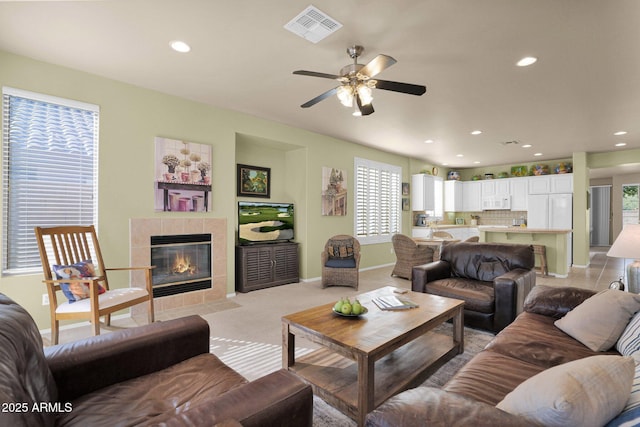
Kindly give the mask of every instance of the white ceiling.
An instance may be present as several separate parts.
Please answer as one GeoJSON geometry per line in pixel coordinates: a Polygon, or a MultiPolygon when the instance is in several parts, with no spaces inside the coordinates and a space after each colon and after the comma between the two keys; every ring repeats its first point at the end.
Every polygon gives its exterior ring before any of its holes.
{"type": "Polygon", "coordinates": [[[640,148],[640,1],[634,0],[315,0],[311,3],[286,0],[109,0],[105,1],[0,1],[0,49],[324,134],[457,168],[550,161],[571,156],[572,152],[597,152],[640,148]],[[343,66],[351,63],[345,48],[356,43],[366,47],[360,62],[364,64],[380,53],[392,56],[399,62],[378,75],[380,79],[427,85],[427,93],[420,97],[379,90],[374,91],[375,114],[357,119],[333,97],[305,110],[299,105],[337,85],[332,80],[294,75],[292,71],[302,69],[337,74],[343,66]],[[285,30],[283,26],[312,3],[344,26],[316,45],[285,30]],[[169,48],[170,40],[185,40],[193,48],[189,54],[178,54],[169,48]],[[539,57],[538,63],[526,68],[515,67],[516,60],[528,55],[539,57]],[[626,148],[614,148],[615,142],[627,142],[626,148]],[[628,131],[627,136],[612,136],[618,130],[628,131]],[[469,135],[475,128],[484,131],[480,136],[469,135]],[[515,140],[520,143],[505,146],[500,143],[515,140]]]}

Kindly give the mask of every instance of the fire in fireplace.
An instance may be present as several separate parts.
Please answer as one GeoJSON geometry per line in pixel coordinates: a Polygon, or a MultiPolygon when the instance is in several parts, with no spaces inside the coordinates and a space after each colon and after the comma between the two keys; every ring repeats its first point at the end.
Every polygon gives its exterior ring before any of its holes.
{"type": "Polygon", "coordinates": [[[151,262],[156,268],[152,270],[152,280],[154,297],[166,296],[191,291],[211,288],[212,284],[211,245],[211,234],[189,234],[185,235],[175,235],[151,236],[151,262]]]}

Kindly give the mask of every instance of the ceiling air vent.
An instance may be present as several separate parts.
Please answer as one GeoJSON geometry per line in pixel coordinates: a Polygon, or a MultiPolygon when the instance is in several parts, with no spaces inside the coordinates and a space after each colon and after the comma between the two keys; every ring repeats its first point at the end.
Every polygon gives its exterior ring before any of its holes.
{"type": "Polygon", "coordinates": [[[520,142],[516,140],[510,140],[512,141],[507,141],[501,142],[498,144],[505,146],[515,146],[519,144],[520,144],[520,142]]]}
{"type": "Polygon", "coordinates": [[[340,23],[312,5],[311,5],[284,26],[284,28],[302,37],[311,42],[316,43],[343,27],[340,23]]]}

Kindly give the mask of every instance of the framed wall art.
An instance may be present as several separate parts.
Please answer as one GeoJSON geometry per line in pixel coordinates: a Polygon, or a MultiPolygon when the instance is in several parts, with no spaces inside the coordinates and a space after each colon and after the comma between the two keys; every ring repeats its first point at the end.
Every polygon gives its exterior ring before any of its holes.
{"type": "Polygon", "coordinates": [[[347,173],[345,170],[327,167],[322,167],[322,216],[345,216],[347,213],[347,181],[346,183],[347,173]]]}
{"type": "Polygon", "coordinates": [[[270,168],[240,164],[237,164],[237,196],[242,197],[251,197],[270,198],[270,193],[271,177],[270,168]]]}
{"type": "Polygon", "coordinates": [[[205,212],[210,210],[211,178],[212,151],[210,145],[196,143],[160,137],[155,137],[155,210],[167,212],[205,212]]]}
{"type": "Polygon", "coordinates": [[[406,197],[403,197],[402,200],[402,210],[405,211],[409,211],[410,209],[410,199],[406,197]]]}
{"type": "Polygon", "coordinates": [[[410,194],[410,189],[409,185],[411,185],[407,182],[402,182],[402,196],[409,196],[410,194]]]}

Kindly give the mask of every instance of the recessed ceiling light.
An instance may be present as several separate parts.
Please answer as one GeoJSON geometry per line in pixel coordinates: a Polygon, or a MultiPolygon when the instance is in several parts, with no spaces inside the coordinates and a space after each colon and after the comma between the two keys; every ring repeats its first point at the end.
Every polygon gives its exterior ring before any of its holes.
{"type": "Polygon", "coordinates": [[[537,58],[528,56],[521,59],[515,64],[520,67],[525,67],[533,64],[537,62],[537,58]]]}
{"type": "Polygon", "coordinates": [[[530,148],[533,146],[530,144],[526,144],[521,147],[523,148],[530,148]]]}
{"type": "Polygon", "coordinates": [[[475,130],[471,132],[471,135],[477,135],[482,134],[482,131],[480,130],[475,130]]]}
{"type": "Polygon", "coordinates": [[[615,136],[619,136],[627,134],[627,131],[618,131],[614,133],[615,136]]]}
{"type": "Polygon", "coordinates": [[[616,143],[615,146],[618,147],[626,146],[628,144],[624,143],[616,143]]]}
{"type": "Polygon", "coordinates": [[[434,140],[430,139],[428,139],[424,141],[424,143],[429,144],[434,143],[434,140]]]}
{"type": "Polygon", "coordinates": [[[465,156],[462,154],[458,154],[455,156],[460,158],[465,156]]]}
{"type": "Polygon", "coordinates": [[[170,43],[171,48],[176,51],[182,53],[186,53],[190,51],[191,49],[189,45],[183,41],[175,40],[170,43]]]}
{"type": "Polygon", "coordinates": [[[534,156],[541,156],[544,154],[542,153],[535,153],[534,156]]]}
{"type": "Polygon", "coordinates": [[[449,163],[443,163],[440,165],[445,166],[449,165],[447,164],[449,163]]]}
{"type": "Polygon", "coordinates": [[[472,163],[476,164],[480,164],[480,161],[475,161],[472,163]]]}

